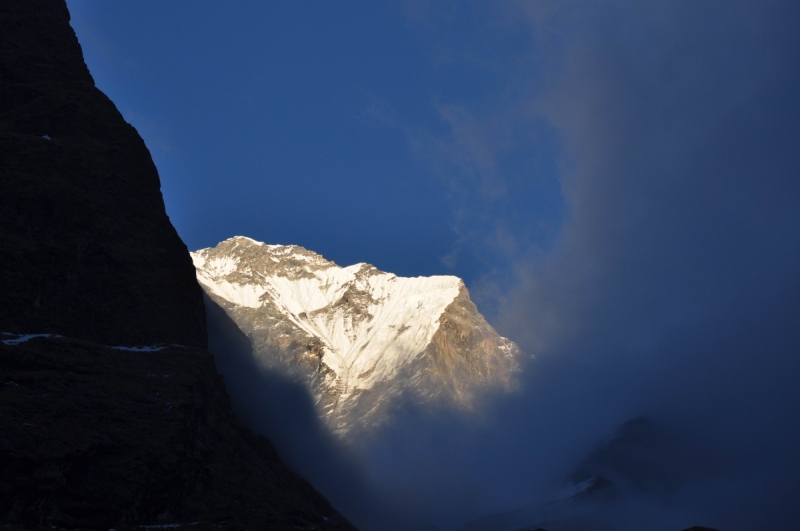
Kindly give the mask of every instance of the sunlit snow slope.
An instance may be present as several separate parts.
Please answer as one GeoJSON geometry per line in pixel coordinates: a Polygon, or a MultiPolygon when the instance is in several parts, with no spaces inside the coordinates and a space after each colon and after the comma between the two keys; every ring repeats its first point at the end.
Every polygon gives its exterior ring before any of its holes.
{"type": "Polygon", "coordinates": [[[382,405],[409,392],[419,400],[446,398],[468,407],[478,387],[496,384],[509,385],[519,351],[513,343],[497,335],[475,309],[460,278],[449,276],[402,278],[364,263],[343,268],[300,246],[267,245],[244,237],[234,237],[213,247],[192,253],[198,279],[208,295],[224,309],[253,342],[256,357],[265,366],[284,370],[300,377],[309,387],[324,417],[339,431],[346,432],[355,425],[380,425],[382,405]]]}

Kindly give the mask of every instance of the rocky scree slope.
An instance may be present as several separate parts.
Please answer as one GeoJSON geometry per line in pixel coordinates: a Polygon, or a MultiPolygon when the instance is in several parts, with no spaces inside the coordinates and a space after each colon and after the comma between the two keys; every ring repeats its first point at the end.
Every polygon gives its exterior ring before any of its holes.
{"type": "Polygon", "coordinates": [[[3,0],[0,4],[0,426],[0,526],[8,528],[117,529],[146,525],[173,526],[196,522],[191,528],[272,529],[354,529],[324,498],[282,463],[269,441],[248,431],[233,414],[223,382],[208,351],[202,297],[187,250],[166,216],[157,173],[142,139],[92,82],[63,0],[3,0]]]}
{"type": "Polygon", "coordinates": [[[319,411],[332,429],[343,435],[376,427],[386,420],[388,409],[402,398],[425,404],[443,403],[470,409],[480,393],[488,389],[512,387],[521,351],[510,340],[500,337],[476,309],[462,280],[451,276],[405,278],[381,271],[364,262],[343,268],[315,253],[298,246],[267,245],[245,237],[234,237],[214,247],[192,253],[198,279],[207,293],[251,339],[255,356],[263,366],[292,374],[304,382],[313,395],[319,411]]]}

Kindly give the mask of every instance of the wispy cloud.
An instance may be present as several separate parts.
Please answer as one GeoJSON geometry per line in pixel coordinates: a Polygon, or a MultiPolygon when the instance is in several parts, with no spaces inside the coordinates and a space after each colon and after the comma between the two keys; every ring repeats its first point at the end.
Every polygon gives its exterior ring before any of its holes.
{"type": "MultiPolygon", "coordinates": [[[[462,247],[506,257],[505,283],[490,275],[478,288],[500,301],[498,327],[539,357],[528,369],[528,386],[522,396],[500,401],[489,431],[438,424],[426,427],[432,440],[456,443],[463,467],[477,466],[462,494],[498,507],[523,494],[542,494],[559,470],[627,418],[644,413],[695,434],[698,442],[731,465],[714,479],[690,479],[670,501],[656,498],[633,500],[614,515],[599,515],[620,528],[659,528],[690,517],[722,528],[786,527],[800,518],[796,504],[782,501],[800,488],[798,403],[800,292],[800,138],[799,7],[793,2],[635,2],[622,0],[591,5],[581,2],[508,2],[497,19],[529,33],[531,45],[508,73],[507,83],[526,90],[500,90],[494,103],[439,102],[436,106],[443,128],[409,131],[409,140],[438,176],[451,182],[454,218],[462,247]],[[523,207],[514,201],[522,184],[538,178],[533,156],[509,163],[520,150],[536,153],[546,142],[557,142],[557,164],[549,167],[570,212],[549,246],[538,245],[518,218],[523,207]],[[505,500],[493,498],[492,489],[510,490],[505,500]]],[[[422,467],[443,457],[442,449],[416,440],[414,463],[422,467]]],[[[441,477],[425,478],[454,496],[460,488],[441,477]]],[[[445,258],[455,265],[457,252],[445,258]]]]}

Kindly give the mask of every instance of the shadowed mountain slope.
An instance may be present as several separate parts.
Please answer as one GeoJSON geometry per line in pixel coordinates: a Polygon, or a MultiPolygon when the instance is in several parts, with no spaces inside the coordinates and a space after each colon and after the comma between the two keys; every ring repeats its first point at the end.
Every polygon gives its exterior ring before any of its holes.
{"type": "Polygon", "coordinates": [[[158,175],[143,140],[92,82],[63,0],[2,0],[0,10],[0,524],[3,528],[116,529],[149,525],[198,529],[355,530],[315,489],[285,466],[269,441],[250,432],[234,415],[222,380],[208,351],[203,301],[189,254],[166,216],[158,175]]]}
{"type": "Polygon", "coordinates": [[[315,489],[285,466],[268,440],[251,432],[233,415],[222,379],[216,372],[211,354],[200,349],[168,348],[157,351],[121,351],[76,339],[39,337],[17,345],[0,343],[0,370],[4,379],[0,394],[0,523],[72,529],[104,529],[146,525],[169,525],[201,522],[225,528],[353,530],[350,526],[315,489]]]}
{"type": "Polygon", "coordinates": [[[170,223],[164,207],[158,174],[145,144],[131,125],[126,123],[112,102],[97,88],[87,68],[63,0],[4,0],[0,5],[0,214],[3,222],[0,226],[0,331],[52,333],[95,340],[107,344],[139,344],[172,343],[198,347],[207,345],[202,297],[186,247],[170,223]]]}

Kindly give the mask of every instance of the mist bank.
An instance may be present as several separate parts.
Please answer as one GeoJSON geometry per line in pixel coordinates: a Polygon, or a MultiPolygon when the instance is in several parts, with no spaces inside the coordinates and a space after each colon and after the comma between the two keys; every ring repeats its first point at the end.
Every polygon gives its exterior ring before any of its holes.
{"type": "MultiPolygon", "coordinates": [[[[641,371],[642,363],[632,365],[610,352],[542,356],[525,367],[526,383],[516,394],[497,394],[478,411],[470,412],[408,406],[393,411],[393,422],[373,437],[344,446],[325,429],[314,410],[309,394],[300,384],[258,366],[246,338],[212,301],[208,306],[210,343],[236,409],[251,427],[271,438],[284,459],[362,529],[424,529],[513,530],[534,524],[554,529],[634,529],[645,524],[650,529],[681,529],[698,523],[724,529],[743,529],[764,523],[763,512],[791,520],[792,515],[778,512],[782,493],[790,492],[795,483],[791,468],[795,463],[791,438],[782,445],[775,443],[776,431],[737,433],[757,426],[752,417],[764,414],[759,408],[744,416],[736,407],[754,398],[746,392],[732,405],[707,400],[723,390],[717,379],[719,367],[708,366],[709,373],[682,378],[707,389],[701,394],[687,394],[691,384],[665,390],[653,384],[676,385],[680,380],[654,366],[641,371]],[[582,482],[598,476],[610,482],[612,487],[584,496],[578,493],[582,482]],[[620,426],[636,415],[644,415],[651,427],[627,437],[620,426]],[[726,417],[711,419],[730,407],[734,408],[726,417]]],[[[683,360],[706,358],[706,344],[675,350],[683,360]]],[[[729,344],[741,343],[738,337],[730,337],[729,344]]],[[[752,345],[739,344],[746,352],[752,345]]],[[[761,421],[768,430],[772,422],[761,421]]]]}
{"type": "Polygon", "coordinates": [[[618,528],[666,528],[686,516],[696,516],[695,523],[726,529],[788,528],[800,521],[800,512],[788,498],[798,489],[800,422],[797,416],[800,339],[800,210],[800,106],[795,95],[800,83],[800,39],[793,28],[800,18],[799,6],[790,2],[712,4],[685,2],[613,2],[587,8],[568,3],[543,9],[523,5],[524,18],[553,67],[546,71],[547,87],[527,102],[562,134],[563,155],[560,181],[571,212],[557,246],[545,251],[533,249],[514,264],[520,282],[511,293],[502,294],[498,328],[539,358],[529,375],[532,392],[543,384],[556,389],[550,413],[559,415],[566,427],[558,439],[591,440],[589,432],[612,434],[611,425],[642,414],[690,439],[697,468],[715,458],[715,469],[687,476],[680,489],[631,497],[627,503],[615,502],[620,514],[603,516],[618,528]]]}

